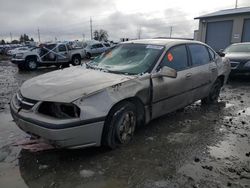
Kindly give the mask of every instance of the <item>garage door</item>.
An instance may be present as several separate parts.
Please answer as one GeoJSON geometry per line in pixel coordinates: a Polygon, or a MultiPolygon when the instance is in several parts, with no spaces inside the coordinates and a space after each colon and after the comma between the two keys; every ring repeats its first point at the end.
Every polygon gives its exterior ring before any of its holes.
{"type": "Polygon", "coordinates": [[[250,42],[250,19],[246,19],[244,22],[243,33],[242,38],[242,42],[250,42]]]}
{"type": "Polygon", "coordinates": [[[232,30],[233,25],[233,21],[230,20],[230,21],[209,22],[207,25],[206,39],[206,43],[211,46],[211,47],[217,51],[221,49],[224,49],[231,44],[232,30]]]}

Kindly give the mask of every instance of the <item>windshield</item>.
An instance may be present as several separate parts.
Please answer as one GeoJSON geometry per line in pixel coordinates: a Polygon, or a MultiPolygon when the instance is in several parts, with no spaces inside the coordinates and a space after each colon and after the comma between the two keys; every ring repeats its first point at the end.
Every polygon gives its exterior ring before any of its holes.
{"type": "Polygon", "coordinates": [[[139,44],[130,43],[128,44],[122,44],[110,50],[98,57],[88,64],[90,66],[93,68],[106,70],[112,72],[116,73],[131,74],[138,74],[145,73],[151,71],[152,68],[162,53],[164,46],[157,45],[153,45],[139,44]]]}
{"type": "Polygon", "coordinates": [[[236,45],[232,45],[225,49],[225,53],[232,52],[250,52],[250,44],[238,44],[236,45]]]}

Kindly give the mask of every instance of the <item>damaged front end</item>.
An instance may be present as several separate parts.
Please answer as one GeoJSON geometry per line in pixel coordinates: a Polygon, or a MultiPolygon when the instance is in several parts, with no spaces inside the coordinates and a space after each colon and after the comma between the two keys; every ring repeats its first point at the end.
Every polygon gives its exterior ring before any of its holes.
{"type": "Polygon", "coordinates": [[[13,96],[10,104],[11,112],[14,120],[18,126],[20,128],[27,133],[38,138],[45,139],[49,143],[56,147],[64,147],[68,148],[83,147],[91,146],[100,145],[100,140],[103,124],[104,118],[99,118],[84,120],[81,117],[81,111],[80,107],[73,103],[50,102],[48,101],[37,101],[25,98],[19,92],[13,96]]]}

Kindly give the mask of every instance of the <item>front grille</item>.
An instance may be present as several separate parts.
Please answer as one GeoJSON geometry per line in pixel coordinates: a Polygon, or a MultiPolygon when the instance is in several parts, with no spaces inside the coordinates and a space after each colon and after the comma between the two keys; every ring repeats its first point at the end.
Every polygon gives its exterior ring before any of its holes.
{"type": "Polygon", "coordinates": [[[26,110],[30,110],[38,101],[26,98],[22,96],[20,92],[19,91],[16,95],[16,105],[20,108],[26,110]]]}

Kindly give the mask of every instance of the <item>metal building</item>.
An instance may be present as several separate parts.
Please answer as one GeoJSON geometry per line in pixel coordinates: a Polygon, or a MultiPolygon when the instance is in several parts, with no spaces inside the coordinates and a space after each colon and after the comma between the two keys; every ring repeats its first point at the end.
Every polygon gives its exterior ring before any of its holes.
{"type": "Polygon", "coordinates": [[[244,42],[250,42],[250,7],[245,7],[243,8],[238,8],[232,9],[222,10],[208,14],[197,17],[194,19],[199,19],[199,29],[197,35],[198,40],[206,43],[216,50],[224,49],[228,46],[233,43],[244,42]]]}

